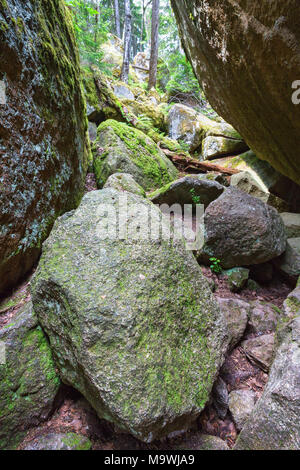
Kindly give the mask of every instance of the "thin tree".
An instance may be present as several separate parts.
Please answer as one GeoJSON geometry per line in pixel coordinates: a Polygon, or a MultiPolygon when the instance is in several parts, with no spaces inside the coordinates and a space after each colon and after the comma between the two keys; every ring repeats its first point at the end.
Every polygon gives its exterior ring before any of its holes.
{"type": "Polygon", "coordinates": [[[129,68],[130,62],[130,54],[131,38],[132,24],[131,7],[130,0],[126,0],[124,1],[125,5],[125,26],[124,31],[125,29],[124,40],[124,49],[123,62],[121,74],[121,80],[126,83],[128,83],[129,68]]]}
{"type": "Polygon", "coordinates": [[[120,0],[114,0],[114,6],[115,20],[116,34],[120,39],[121,37],[121,33],[120,18],[119,1],[120,0]]]}
{"type": "Polygon", "coordinates": [[[143,0],[142,1],[142,13],[141,32],[141,37],[140,41],[141,45],[141,51],[143,51],[144,34],[145,28],[145,23],[146,11],[149,6],[152,2],[152,0],[147,0],[149,1],[143,0]]]}
{"type": "Polygon", "coordinates": [[[159,20],[159,12],[160,0],[153,0],[152,5],[152,18],[151,41],[151,51],[150,60],[149,79],[148,86],[149,90],[156,86],[157,76],[158,51],[158,42],[159,20]]]}

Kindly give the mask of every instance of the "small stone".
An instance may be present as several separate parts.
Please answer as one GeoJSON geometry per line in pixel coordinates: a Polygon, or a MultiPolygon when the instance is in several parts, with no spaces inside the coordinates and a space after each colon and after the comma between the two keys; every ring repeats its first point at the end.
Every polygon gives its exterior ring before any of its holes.
{"type": "Polygon", "coordinates": [[[187,438],[184,442],[177,446],[176,445],[176,450],[230,450],[230,449],[226,442],[217,436],[207,435],[202,434],[198,433],[191,436],[187,438]]]}
{"type": "Polygon", "coordinates": [[[249,303],[246,302],[239,299],[231,299],[217,298],[217,300],[226,323],[228,332],[228,346],[229,350],[233,349],[239,342],[242,338],[246,329],[251,308],[249,303]]]}
{"type": "Polygon", "coordinates": [[[241,346],[242,346],[248,359],[259,367],[265,372],[268,372],[271,364],[274,350],[274,333],[263,335],[255,338],[246,340],[242,342],[241,346]]]}
{"type": "Polygon", "coordinates": [[[238,431],[242,429],[244,425],[249,418],[254,408],[256,400],[255,392],[251,390],[233,390],[229,395],[229,409],[231,413],[235,423],[238,431]]]}
{"type": "Polygon", "coordinates": [[[277,324],[281,314],[281,310],[276,306],[272,304],[265,302],[255,301],[250,304],[251,306],[249,322],[249,327],[251,332],[257,334],[261,335],[270,332],[275,332],[277,324]]]}
{"type": "Polygon", "coordinates": [[[223,271],[223,275],[227,278],[227,281],[229,288],[232,292],[237,292],[243,289],[243,288],[246,284],[248,280],[249,274],[249,269],[245,268],[237,267],[238,268],[233,268],[229,270],[223,271]]]}
{"type": "Polygon", "coordinates": [[[252,291],[256,291],[256,292],[260,290],[261,288],[259,284],[255,281],[253,279],[249,279],[247,283],[247,289],[251,290],[252,291]]]}

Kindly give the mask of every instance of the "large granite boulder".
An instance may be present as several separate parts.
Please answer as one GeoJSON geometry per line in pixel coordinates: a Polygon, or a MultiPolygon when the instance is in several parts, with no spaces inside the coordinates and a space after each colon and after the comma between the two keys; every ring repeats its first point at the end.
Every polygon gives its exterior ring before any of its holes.
{"type": "Polygon", "coordinates": [[[206,261],[211,257],[219,258],[223,268],[229,268],[263,263],[276,257],[283,253],[286,247],[286,237],[283,222],[276,210],[261,201],[234,187],[224,190],[222,195],[210,204],[206,210],[204,219],[205,229],[205,244],[199,255],[199,260],[206,261]]]}
{"type": "Polygon", "coordinates": [[[140,185],[146,190],[156,189],[176,179],[178,172],[173,164],[157,146],[151,138],[139,130],[114,120],[107,120],[98,127],[98,135],[93,147],[94,161],[94,169],[98,187],[102,188],[110,175],[118,172],[131,174],[139,185],[140,185]]]}
{"type": "Polygon", "coordinates": [[[237,2],[222,0],[172,0],[172,4],[179,27],[184,47],[202,87],[212,107],[241,134],[249,146],[260,159],[269,161],[273,167],[299,184],[300,180],[300,168],[298,154],[300,143],[300,109],[292,99],[293,90],[292,85],[300,74],[300,52],[296,46],[300,41],[300,22],[298,13],[299,5],[298,0],[279,0],[255,2],[249,1],[237,2]],[[274,50],[276,50],[276,60],[274,60],[274,50]]]}
{"type": "Polygon", "coordinates": [[[288,298],[285,303],[285,314],[277,330],[277,351],[270,371],[269,380],[262,396],[257,403],[242,431],[235,446],[236,449],[255,450],[300,450],[300,424],[299,420],[300,406],[300,385],[299,380],[300,358],[299,350],[300,346],[300,288],[298,287],[288,298]]]}
{"type": "Polygon", "coordinates": [[[28,303],[15,314],[10,323],[0,328],[0,344],[5,345],[5,361],[0,361],[0,448],[4,449],[15,448],[28,428],[35,426],[46,419],[51,412],[60,382],[56,372],[48,342],[38,323],[37,318],[32,309],[32,304],[28,303]]]}
{"type": "Polygon", "coordinates": [[[17,0],[0,1],[0,79],[4,87],[6,104],[0,104],[0,150],[1,158],[0,183],[0,292],[16,284],[19,278],[31,268],[39,256],[42,243],[49,233],[56,217],[78,205],[84,190],[84,183],[87,166],[87,125],[84,100],[81,89],[79,63],[70,15],[62,0],[52,0],[46,3],[40,0],[21,2],[17,0]]]}
{"type": "Polygon", "coordinates": [[[110,188],[86,194],[77,210],[63,216],[57,221],[49,238],[44,244],[42,256],[32,284],[32,291],[34,308],[50,340],[51,347],[63,382],[71,385],[82,393],[99,415],[144,441],[148,442],[166,435],[170,432],[183,429],[194,420],[205,406],[223,359],[226,343],[226,330],[224,321],[207,283],[191,252],[187,251],[182,240],[147,239],[148,225],[143,217],[138,219],[127,216],[127,236],[104,238],[101,226],[114,223],[113,208],[119,216],[128,208],[133,211],[138,203],[140,210],[151,211],[151,225],[160,223],[164,227],[166,220],[159,209],[141,197],[128,193],[126,202],[122,198],[122,194],[110,188]],[[103,221],[103,210],[111,214],[103,221]]]}

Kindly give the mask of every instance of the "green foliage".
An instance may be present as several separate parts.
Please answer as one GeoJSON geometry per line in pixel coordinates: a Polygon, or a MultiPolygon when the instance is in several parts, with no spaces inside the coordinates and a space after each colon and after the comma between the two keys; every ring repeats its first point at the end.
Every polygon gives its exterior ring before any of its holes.
{"type": "Polygon", "coordinates": [[[201,200],[200,196],[196,195],[195,190],[193,187],[191,190],[190,188],[190,192],[192,196],[192,200],[194,204],[200,204],[201,200]]]}
{"type": "Polygon", "coordinates": [[[222,271],[221,261],[217,258],[213,257],[209,258],[209,259],[211,263],[210,267],[211,271],[215,273],[216,274],[220,274],[222,271]]]}
{"type": "Polygon", "coordinates": [[[95,2],[92,0],[65,0],[66,4],[69,8],[72,14],[75,32],[81,58],[88,63],[95,65],[104,71],[109,72],[109,66],[103,64],[102,61],[103,54],[101,50],[101,45],[107,40],[107,36],[110,29],[110,19],[112,16],[112,8],[101,6],[101,13],[95,7],[95,2]]]}

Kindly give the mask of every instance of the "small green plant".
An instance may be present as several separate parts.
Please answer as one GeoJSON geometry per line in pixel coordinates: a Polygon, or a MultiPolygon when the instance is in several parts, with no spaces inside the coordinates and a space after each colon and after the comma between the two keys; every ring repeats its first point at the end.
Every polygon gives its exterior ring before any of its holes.
{"type": "Polygon", "coordinates": [[[186,152],[189,152],[190,145],[185,142],[183,141],[185,140],[180,139],[179,141],[178,139],[178,143],[180,144],[182,150],[186,152]]]}
{"type": "Polygon", "coordinates": [[[196,189],[192,188],[191,187],[190,192],[192,196],[192,200],[194,204],[199,204],[201,203],[201,199],[199,195],[196,195],[195,190],[196,189]]]}
{"type": "Polygon", "coordinates": [[[209,258],[209,259],[211,263],[210,267],[211,271],[215,273],[216,274],[220,274],[222,271],[221,261],[217,258],[213,257],[209,258]]]}

